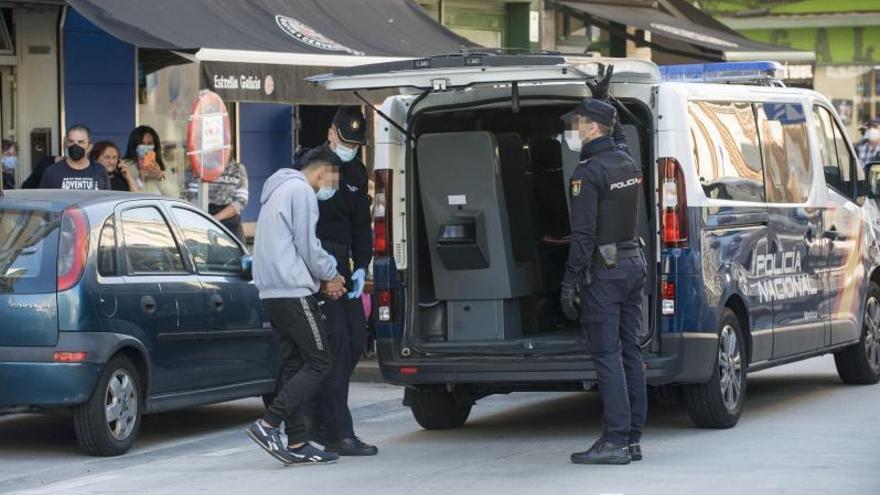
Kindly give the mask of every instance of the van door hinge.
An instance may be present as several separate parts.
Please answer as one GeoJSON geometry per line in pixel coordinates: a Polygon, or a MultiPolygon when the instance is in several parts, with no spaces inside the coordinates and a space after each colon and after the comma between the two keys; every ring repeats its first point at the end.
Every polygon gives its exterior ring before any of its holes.
{"type": "Polygon", "coordinates": [[[446,91],[449,80],[445,78],[439,78],[437,79],[433,79],[431,80],[433,91],[446,91]]]}

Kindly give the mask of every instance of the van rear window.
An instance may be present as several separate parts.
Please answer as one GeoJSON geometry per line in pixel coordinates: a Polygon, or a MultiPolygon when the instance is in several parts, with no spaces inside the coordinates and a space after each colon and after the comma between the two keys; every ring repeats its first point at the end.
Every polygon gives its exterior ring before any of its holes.
{"type": "Polygon", "coordinates": [[[764,179],[760,146],[755,118],[751,104],[746,102],[723,102],[696,101],[690,102],[688,108],[693,159],[699,179],[706,196],[710,198],[757,202],[764,202],[764,179]]]}
{"type": "Polygon", "coordinates": [[[56,285],[56,260],[60,214],[48,211],[8,209],[0,208],[0,294],[29,294],[54,292],[56,285]]]}

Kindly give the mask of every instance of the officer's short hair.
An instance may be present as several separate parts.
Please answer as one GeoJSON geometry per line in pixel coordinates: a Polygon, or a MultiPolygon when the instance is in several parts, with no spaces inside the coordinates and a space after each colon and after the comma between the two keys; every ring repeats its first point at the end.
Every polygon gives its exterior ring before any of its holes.
{"type": "Polygon", "coordinates": [[[613,130],[611,127],[595,121],[591,119],[587,116],[582,116],[587,122],[591,122],[596,124],[600,132],[603,136],[607,136],[611,134],[613,130]]]}
{"type": "Polygon", "coordinates": [[[88,141],[91,142],[92,136],[92,132],[90,128],[82,124],[74,124],[68,128],[67,133],[66,131],[65,137],[69,136],[71,132],[76,131],[80,131],[84,132],[87,136],[88,141]]]}
{"type": "Polygon", "coordinates": [[[300,170],[304,172],[312,168],[323,165],[333,165],[334,161],[333,156],[326,152],[320,151],[316,151],[307,154],[303,159],[301,165],[299,166],[300,170]]]}

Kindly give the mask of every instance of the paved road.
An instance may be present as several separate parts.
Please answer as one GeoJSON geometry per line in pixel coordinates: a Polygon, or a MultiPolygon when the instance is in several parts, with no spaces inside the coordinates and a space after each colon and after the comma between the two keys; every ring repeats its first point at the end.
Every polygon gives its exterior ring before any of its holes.
{"type": "Polygon", "coordinates": [[[860,387],[840,385],[831,358],[824,357],[756,374],[750,379],[745,415],[736,428],[719,432],[691,428],[686,413],[678,408],[653,406],[644,444],[646,460],[629,466],[579,466],[568,463],[568,453],[586,447],[599,432],[600,403],[596,394],[517,394],[488,398],[478,403],[467,426],[456,431],[430,432],[421,430],[400,402],[401,389],[381,384],[357,384],[351,391],[359,435],[380,445],[380,455],[374,458],[345,458],[333,466],[286,468],[252,445],[242,432],[243,426],[262,411],[256,398],[145,418],[138,446],[126,456],[108,459],[89,458],[78,454],[67,418],[31,415],[0,418],[0,491],[33,494],[105,493],[109,494],[248,493],[274,493],[429,494],[507,493],[600,494],[880,494],[880,386],[860,387]]]}

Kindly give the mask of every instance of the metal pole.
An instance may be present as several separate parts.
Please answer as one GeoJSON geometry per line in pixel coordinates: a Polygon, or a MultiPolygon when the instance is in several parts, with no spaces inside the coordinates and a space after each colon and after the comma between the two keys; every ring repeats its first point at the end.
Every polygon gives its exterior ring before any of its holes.
{"type": "Polygon", "coordinates": [[[209,213],[209,183],[205,181],[200,177],[200,184],[198,197],[199,201],[198,207],[206,213],[209,213]]]}

